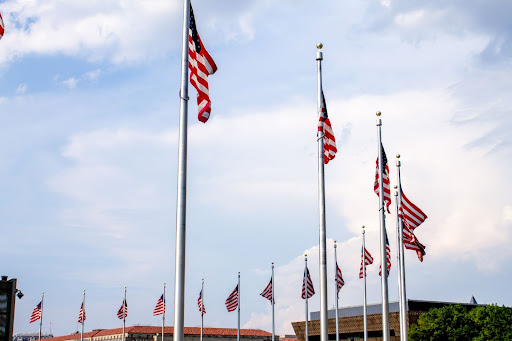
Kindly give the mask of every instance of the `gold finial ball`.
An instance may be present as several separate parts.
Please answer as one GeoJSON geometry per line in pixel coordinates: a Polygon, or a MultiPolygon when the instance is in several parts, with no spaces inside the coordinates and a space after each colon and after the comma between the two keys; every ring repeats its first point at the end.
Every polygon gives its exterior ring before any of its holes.
{"type": "Polygon", "coordinates": [[[365,227],[365,225],[362,225],[362,229],[366,228],[365,227]]]}
{"type": "Polygon", "coordinates": [[[316,46],[318,50],[319,48],[319,50],[323,48],[323,44],[322,43],[318,43],[316,46]]]}
{"type": "Polygon", "coordinates": [[[394,189],[397,189],[398,188],[396,184],[394,187],[394,189]]]}
{"type": "Polygon", "coordinates": [[[381,111],[377,111],[376,114],[377,116],[381,116],[381,111]]]}
{"type": "Polygon", "coordinates": [[[307,257],[307,254],[304,254],[305,257],[307,257]]]}
{"type": "Polygon", "coordinates": [[[396,154],[396,158],[399,159],[400,158],[400,154],[396,154]]]}

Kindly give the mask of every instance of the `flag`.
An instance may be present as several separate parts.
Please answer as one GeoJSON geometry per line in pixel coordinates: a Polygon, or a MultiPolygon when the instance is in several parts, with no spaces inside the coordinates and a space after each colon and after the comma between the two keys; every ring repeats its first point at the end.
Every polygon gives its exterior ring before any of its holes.
{"type": "Polygon", "coordinates": [[[336,261],[336,266],[337,270],[336,275],[335,281],[336,280],[337,291],[337,295],[339,295],[339,292],[343,285],[345,284],[343,279],[341,270],[336,261]]]}
{"type": "Polygon", "coordinates": [[[366,248],[365,248],[363,249],[362,250],[362,255],[360,271],[359,278],[363,278],[363,258],[364,260],[364,267],[366,270],[366,266],[367,266],[373,263],[373,258],[366,248]]]}
{"type": "Polygon", "coordinates": [[[3,37],[4,33],[4,24],[3,19],[1,15],[1,12],[0,14],[0,40],[3,37]]]}
{"type": "MultiPolygon", "coordinates": [[[[387,234],[387,232],[385,232],[386,244],[386,268],[387,276],[389,276],[389,274],[391,266],[391,261],[390,248],[388,239],[387,234]]],[[[379,274],[381,277],[382,271],[382,263],[379,267],[379,274]]]]}
{"type": "Polygon", "coordinates": [[[34,309],[30,318],[30,319],[29,323],[35,322],[41,318],[42,302],[42,300],[34,309]]]}
{"type": "Polygon", "coordinates": [[[313,285],[308,268],[306,267],[304,274],[302,290],[302,298],[304,299],[312,297],[315,293],[313,285]]]}
{"type": "Polygon", "coordinates": [[[413,232],[406,226],[404,226],[403,229],[403,239],[404,247],[410,250],[412,250],[416,251],[418,258],[422,263],[423,260],[423,256],[426,255],[425,246],[419,242],[413,232]]]}
{"type": "Polygon", "coordinates": [[[331,123],[329,119],[324,95],[322,90],[321,107],[321,111],[319,117],[318,128],[318,132],[324,132],[324,164],[327,164],[330,160],[334,159],[335,155],[337,151],[334,134],[332,128],[331,123]]]}
{"type": "Polygon", "coordinates": [[[164,314],[165,312],[165,299],[163,293],[160,298],[159,298],[153,311],[153,315],[155,316],[164,314]]]}
{"type": "Polygon", "coordinates": [[[273,293],[272,289],[272,279],[271,277],[270,281],[263,291],[260,295],[269,300],[270,300],[272,304],[272,300],[273,293]]]}
{"type": "Polygon", "coordinates": [[[203,315],[204,314],[206,313],[205,307],[203,302],[202,291],[202,289],[199,294],[198,301],[197,299],[198,305],[199,311],[201,311],[203,315]]]}
{"type": "Polygon", "coordinates": [[[409,228],[409,230],[413,231],[421,224],[425,221],[427,217],[425,213],[415,205],[406,197],[401,188],[400,187],[401,199],[400,216],[403,220],[404,224],[409,228]]]}
{"type": "Polygon", "coordinates": [[[192,6],[190,5],[189,38],[189,58],[190,80],[191,84],[195,87],[198,93],[197,99],[198,107],[198,120],[204,123],[208,120],[211,112],[211,102],[209,96],[208,76],[215,73],[217,70],[217,66],[203,45],[197,30],[192,6]]]}
{"type": "Polygon", "coordinates": [[[238,292],[238,284],[235,289],[233,291],[228,297],[225,302],[226,307],[229,313],[230,312],[236,310],[236,309],[238,306],[238,301],[239,297],[238,292]]]}
{"type": "Polygon", "coordinates": [[[120,319],[125,319],[127,317],[128,313],[127,303],[125,299],[124,298],[122,306],[120,308],[117,313],[117,317],[120,319]]]}
{"type": "MultiPolygon", "coordinates": [[[[389,168],[387,164],[387,158],[383,146],[381,145],[382,160],[383,178],[383,186],[384,200],[388,213],[390,213],[389,207],[391,203],[390,181],[389,176],[389,168]]],[[[379,160],[377,157],[376,164],[376,171],[374,185],[374,191],[379,197],[379,160]]]]}
{"type": "Polygon", "coordinates": [[[78,323],[82,323],[86,320],[86,316],[84,306],[82,302],[81,307],[79,312],[78,323]]]}

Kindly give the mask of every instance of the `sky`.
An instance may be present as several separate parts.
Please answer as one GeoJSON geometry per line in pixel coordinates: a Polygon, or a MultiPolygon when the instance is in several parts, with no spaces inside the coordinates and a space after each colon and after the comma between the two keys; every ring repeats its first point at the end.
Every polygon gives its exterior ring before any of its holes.
{"type": "MultiPolygon", "coordinates": [[[[388,155],[392,184],[396,184],[395,154],[401,154],[402,187],[408,198],[429,216],[415,233],[427,249],[422,263],[413,251],[406,251],[406,290],[409,299],[468,302],[473,295],[479,303],[512,306],[512,248],[512,202],[511,198],[512,130],[512,2],[494,0],[458,1],[380,0],[370,1],[328,0],[317,2],[298,0],[193,0],[198,32],[219,70],[209,78],[212,113],[206,125],[198,121],[195,99],[189,103],[185,316],[185,326],[201,326],[197,302],[202,277],[205,281],[205,327],[237,328],[237,313],[228,313],[223,303],[237,284],[237,272],[241,273],[241,327],[271,331],[271,305],[260,295],[271,277],[271,263],[275,262],[276,334],[293,334],[291,322],[305,320],[301,291],[305,254],[317,294],[309,300],[310,312],[319,310],[317,130],[317,81],[316,43],[323,42],[323,89],[338,148],[336,158],[325,166],[329,308],[334,306],[334,239],[338,245],[338,262],[346,282],[340,293],[340,307],[362,305],[363,283],[358,277],[363,224],[366,228],[366,246],[377,262],[368,267],[368,303],[380,303],[378,198],[373,191],[377,146],[376,111],[382,111],[382,141],[388,155]]],[[[79,331],[78,314],[85,289],[87,318],[84,330],[122,327],[116,315],[127,286],[128,325],[161,325],[161,318],[151,314],[166,282],[168,326],[173,323],[180,70],[183,2],[178,0],[44,0],[0,0],[6,33],[0,41],[0,233],[2,274],[17,278],[24,297],[16,302],[14,333],[38,332],[38,323],[28,324],[31,312],[45,294],[43,333],[63,335],[79,331]]],[[[398,299],[396,255],[396,222],[394,209],[385,217],[393,256],[388,288],[391,302],[398,299]]],[[[191,99],[197,94],[189,87],[191,99]]]]}

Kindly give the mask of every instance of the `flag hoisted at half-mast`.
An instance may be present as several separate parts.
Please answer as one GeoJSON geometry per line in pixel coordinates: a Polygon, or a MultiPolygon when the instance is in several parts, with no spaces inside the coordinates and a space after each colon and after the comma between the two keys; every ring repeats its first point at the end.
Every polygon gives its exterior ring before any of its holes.
{"type": "Polygon", "coordinates": [[[321,99],[321,110],[319,115],[318,128],[318,132],[324,132],[324,164],[327,164],[330,160],[334,159],[337,152],[336,144],[335,139],[330,120],[329,121],[328,115],[327,108],[324,95],[322,90],[321,99]]]}
{"type": "Polygon", "coordinates": [[[5,28],[3,20],[1,13],[0,14],[0,40],[3,36],[5,31],[5,28]]]}
{"type": "MultiPolygon", "coordinates": [[[[388,213],[390,213],[389,207],[391,203],[390,181],[389,174],[389,169],[385,152],[382,145],[382,153],[383,185],[384,200],[388,213]]],[[[379,161],[377,156],[376,165],[376,169],[374,185],[374,191],[379,197],[379,161]]]]}
{"type": "Polygon", "coordinates": [[[238,284],[235,289],[233,291],[228,297],[225,302],[226,307],[229,312],[236,310],[236,309],[238,306],[238,284]]]}
{"type": "Polygon", "coordinates": [[[427,219],[426,214],[409,200],[403,192],[400,183],[401,205],[399,208],[399,217],[402,218],[403,226],[403,239],[404,247],[410,250],[416,251],[419,260],[422,262],[425,255],[426,255],[425,246],[418,240],[413,231],[427,219]]]}
{"type": "Polygon", "coordinates": [[[79,312],[78,323],[82,323],[86,320],[86,316],[84,306],[82,302],[81,307],[79,312]]]}
{"type": "Polygon", "coordinates": [[[271,277],[270,281],[263,291],[260,295],[272,302],[272,298],[273,294],[272,289],[272,279],[271,277]]]}
{"type": "Polygon", "coordinates": [[[336,262],[336,269],[337,267],[336,276],[336,283],[337,293],[339,296],[339,292],[340,290],[344,285],[345,284],[343,279],[341,270],[336,262]]]}
{"type": "Polygon", "coordinates": [[[204,123],[209,119],[211,111],[211,102],[209,94],[208,76],[214,74],[217,70],[217,66],[205,48],[198,33],[194,15],[192,8],[190,4],[189,38],[189,58],[190,80],[191,84],[195,87],[198,93],[197,99],[198,107],[198,120],[204,123]]]}
{"type": "Polygon", "coordinates": [[[308,268],[306,267],[304,274],[302,290],[302,298],[304,299],[312,297],[315,293],[314,289],[313,284],[308,268]]]}
{"type": "Polygon", "coordinates": [[[165,311],[165,301],[163,293],[160,298],[159,298],[153,311],[153,315],[155,316],[163,314],[165,311]]]}
{"type": "MultiPolygon", "coordinates": [[[[391,258],[389,242],[387,235],[387,233],[385,230],[386,248],[386,271],[388,277],[389,275],[389,274],[391,266],[391,258]]],[[[379,275],[382,275],[382,266],[379,266],[379,275]]]]}
{"type": "Polygon", "coordinates": [[[202,298],[203,292],[203,290],[201,290],[199,294],[198,300],[197,300],[199,311],[201,311],[203,315],[204,314],[206,313],[205,307],[203,301],[203,296],[202,298]]]}
{"type": "Polygon", "coordinates": [[[359,278],[363,278],[363,267],[364,265],[365,270],[367,268],[365,267],[373,263],[373,258],[366,248],[363,248],[362,251],[361,267],[360,268],[359,278]],[[363,265],[363,260],[364,260],[364,264],[363,265]]]}
{"type": "Polygon", "coordinates": [[[123,319],[127,317],[128,313],[127,303],[126,300],[123,300],[123,304],[122,305],[118,311],[117,313],[117,317],[120,319],[123,319]]]}
{"type": "Polygon", "coordinates": [[[41,316],[42,300],[33,310],[32,315],[31,315],[29,323],[35,322],[41,318],[41,316]]]}

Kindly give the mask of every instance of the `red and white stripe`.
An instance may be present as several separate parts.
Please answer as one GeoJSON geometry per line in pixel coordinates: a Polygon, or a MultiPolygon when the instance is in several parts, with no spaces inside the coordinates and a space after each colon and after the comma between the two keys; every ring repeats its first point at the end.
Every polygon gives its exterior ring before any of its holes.
{"type": "Polygon", "coordinates": [[[307,267],[305,269],[303,281],[302,292],[302,298],[305,299],[312,297],[315,293],[312,280],[309,271],[307,267]]]}
{"type": "MultiPolygon", "coordinates": [[[[387,234],[386,236],[386,268],[387,276],[389,276],[389,274],[391,266],[391,258],[389,242],[388,243],[387,234]]],[[[382,273],[382,263],[379,267],[379,274],[381,277],[382,273]]]]}
{"type": "Polygon", "coordinates": [[[408,228],[404,224],[403,233],[403,239],[404,247],[410,250],[416,251],[418,258],[422,263],[423,260],[423,256],[426,255],[425,246],[419,242],[413,232],[408,228]]]}
{"type": "Polygon", "coordinates": [[[336,263],[336,268],[337,268],[335,280],[336,282],[337,291],[337,295],[339,295],[339,292],[340,290],[344,285],[345,284],[343,279],[341,270],[337,264],[336,263]]]}
{"type": "Polygon", "coordinates": [[[211,111],[211,101],[209,97],[209,93],[208,76],[215,73],[217,70],[217,66],[209,54],[204,47],[197,31],[195,20],[192,8],[190,5],[189,41],[189,58],[190,80],[191,84],[195,87],[198,93],[197,99],[198,107],[198,120],[204,123],[209,119],[211,111]]]}
{"type": "Polygon", "coordinates": [[[318,124],[318,132],[323,132],[324,136],[323,140],[324,148],[324,164],[327,164],[330,160],[334,159],[337,152],[336,144],[334,135],[331,123],[328,117],[327,109],[324,95],[322,90],[321,105],[318,124]]]}
{"type": "Polygon", "coordinates": [[[125,319],[127,317],[128,313],[127,303],[126,300],[123,300],[123,304],[122,305],[118,311],[117,313],[117,317],[120,319],[125,319]]]}
{"type": "Polygon", "coordinates": [[[78,323],[82,323],[84,322],[86,318],[85,311],[83,304],[82,302],[82,304],[79,312],[78,323]]]}
{"type": "Polygon", "coordinates": [[[373,258],[366,248],[364,248],[364,252],[362,249],[362,256],[360,269],[359,278],[363,278],[364,275],[363,270],[363,258],[364,260],[364,269],[366,269],[366,265],[367,266],[373,263],[373,258]]]}
{"type": "Polygon", "coordinates": [[[31,315],[29,323],[35,322],[41,318],[42,302],[40,302],[34,309],[31,315]]]}
{"type": "Polygon", "coordinates": [[[153,311],[153,315],[155,316],[164,314],[165,312],[165,299],[163,293],[160,298],[159,298],[153,311]]]}
{"type": "Polygon", "coordinates": [[[426,214],[409,200],[405,195],[401,189],[401,208],[400,212],[402,213],[401,216],[405,224],[407,224],[409,228],[413,231],[415,229],[427,219],[426,214]]]}
{"type": "MultiPolygon", "coordinates": [[[[381,151],[383,162],[382,160],[383,178],[383,186],[384,200],[388,213],[390,213],[389,207],[391,203],[390,179],[389,176],[389,168],[387,164],[387,158],[383,147],[381,144],[381,151]]],[[[374,185],[374,192],[380,197],[379,190],[379,160],[377,156],[376,165],[376,169],[374,185]]]]}
{"type": "Polygon", "coordinates": [[[203,301],[203,291],[201,290],[199,294],[198,301],[197,299],[199,311],[201,311],[202,314],[205,314],[206,312],[205,307],[203,301]]]}
{"type": "Polygon", "coordinates": [[[236,309],[238,306],[239,302],[238,285],[237,285],[233,292],[229,295],[225,302],[226,307],[229,313],[230,312],[236,310],[236,309]]]}
{"type": "Polygon", "coordinates": [[[2,16],[1,17],[1,12],[0,14],[0,40],[3,36],[5,31],[5,28],[2,16]]]}
{"type": "Polygon", "coordinates": [[[272,302],[273,295],[272,288],[272,277],[270,281],[261,294],[260,295],[272,302]]]}

